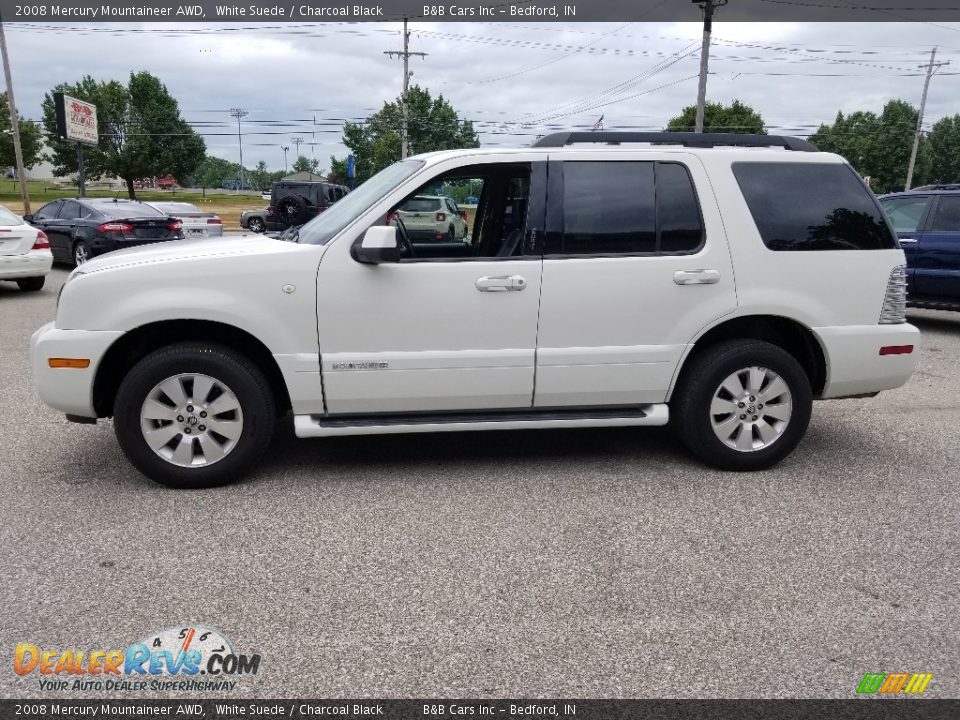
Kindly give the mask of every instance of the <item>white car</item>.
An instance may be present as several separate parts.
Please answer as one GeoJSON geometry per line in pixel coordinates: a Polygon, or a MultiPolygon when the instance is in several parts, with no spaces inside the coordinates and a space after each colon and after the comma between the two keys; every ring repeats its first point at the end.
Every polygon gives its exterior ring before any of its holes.
{"type": "Polygon", "coordinates": [[[31,338],[35,383],[43,400],[79,423],[111,417],[122,450],[139,470],[163,484],[189,488],[227,483],[248,472],[267,450],[279,416],[291,411],[298,437],[479,430],[665,425],[669,420],[689,450],[713,466],[733,470],[767,469],[791,453],[805,433],[814,399],[869,396],[905,384],[916,367],[919,331],[905,321],[904,255],[875,198],[846,161],[798,139],[773,136],[585,132],[550,135],[529,148],[454,150],[408,158],[382,171],[300,229],[291,243],[253,235],[230,244],[202,241],[154,245],[95,258],[69,275],[54,319],[31,338]],[[471,243],[417,242],[389,222],[399,207],[452,179],[480,189],[471,243]]]}
{"type": "Polygon", "coordinates": [[[183,234],[185,238],[222,237],[223,233],[223,227],[221,219],[215,213],[203,210],[191,203],[176,201],[145,201],[144,204],[148,205],[162,213],[180,220],[183,225],[183,234]]]}
{"type": "Polygon", "coordinates": [[[410,238],[414,240],[445,242],[462,242],[468,239],[468,225],[464,212],[459,209],[451,198],[439,195],[419,195],[412,198],[399,207],[396,214],[410,238]]]}
{"type": "Polygon", "coordinates": [[[27,224],[20,217],[0,205],[0,280],[15,281],[21,290],[30,291],[39,291],[44,285],[46,275],[51,271],[53,259],[48,239],[45,233],[27,224]]]}

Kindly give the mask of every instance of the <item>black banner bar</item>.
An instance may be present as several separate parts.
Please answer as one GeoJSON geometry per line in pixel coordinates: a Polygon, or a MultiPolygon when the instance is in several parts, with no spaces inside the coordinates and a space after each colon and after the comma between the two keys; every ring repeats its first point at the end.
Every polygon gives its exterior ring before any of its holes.
{"type": "Polygon", "coordinates": [[[884,699],[816,700],[584,700],[580,699],[514,700],[443,699],[399,700],[344,699],[292,700],[239,699],[199,700],[185,698],[180,700],[45,699],[0,700],[0,717],[4,720],[29,719],[38,720],[73,718],[199,718],[203,720],[235,720],[239,718],[291,718],[335,720],[369,720],[374,717],[392,720],[450,720],[496,718],[516,720],[733,720],[944,720],[960,718],[960,700],[884,699]]]}
{"type": "MultiPolygon", "coordinates": [[[[702,17],[700,4],[688,0],[454,0],[275,0],[65,0],[0,0],[3,22],[57,23],[154,22],[282,23],[399,21],[404,18],[424,22],[582,22],[605,21],[628,22],[699,22],[702,17]]],[[[716,10],[718,20],[729,22],[761,21],[766,22],[960,22],[960,5],[954,0],[924,0],[915,3],[902,0],[735,0],[716,10]]]]}

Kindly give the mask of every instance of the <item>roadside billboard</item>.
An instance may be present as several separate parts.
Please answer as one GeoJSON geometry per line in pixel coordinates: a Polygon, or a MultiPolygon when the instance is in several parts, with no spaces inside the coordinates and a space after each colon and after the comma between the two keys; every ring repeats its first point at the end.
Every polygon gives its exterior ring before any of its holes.
{"type": "Polygon", "coordinates": [[[54,97],[56,116],[57,135],[61,138],[87,144],[96,145],[98,141],[96,106],[92,104],[61,93],[55,93],[54,97]]]}

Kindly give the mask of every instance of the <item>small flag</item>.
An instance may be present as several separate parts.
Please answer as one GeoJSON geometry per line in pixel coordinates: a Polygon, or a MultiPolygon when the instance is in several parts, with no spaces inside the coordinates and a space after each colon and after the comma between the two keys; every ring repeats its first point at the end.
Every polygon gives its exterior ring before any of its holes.
{"type": "Polygon", "coordinates": [[[592,131],[603,130],[603,125],[604,115],[602,114],[598,120],[594,124],[592,127],[592,131]]]}

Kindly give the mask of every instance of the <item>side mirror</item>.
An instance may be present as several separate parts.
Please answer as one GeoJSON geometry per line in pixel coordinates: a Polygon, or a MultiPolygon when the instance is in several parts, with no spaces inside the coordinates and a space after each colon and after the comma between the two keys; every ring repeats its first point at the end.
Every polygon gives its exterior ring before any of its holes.
{"type": "Polygon", "coordinates": [[[397,227],[391,226],[372,226],[367,230],[359,244],[355,244],[352,249],[352,255],[357,262],[368,264],[396,263],[401,259],[397,239],[397,227]]]}
{"type": "Polygon", "coordinates": [[[34,220],[34,215],[32,214],[27,214],[22,216],[23,221],[26,223],[32,223],[34,220]]]}

